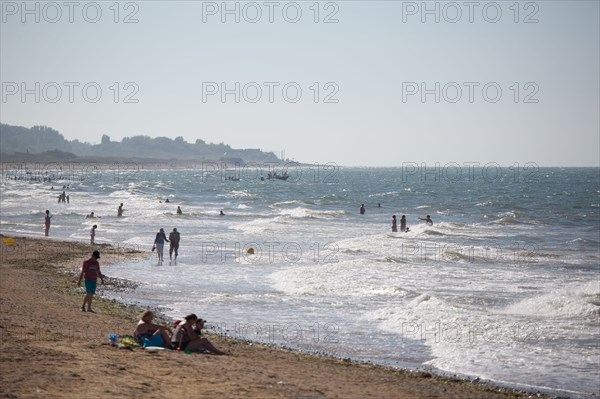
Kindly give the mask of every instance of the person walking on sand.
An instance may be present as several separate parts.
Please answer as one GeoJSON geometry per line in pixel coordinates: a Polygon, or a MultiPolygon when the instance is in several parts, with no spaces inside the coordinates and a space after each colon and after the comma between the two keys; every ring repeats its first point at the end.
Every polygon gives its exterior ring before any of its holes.
{"type": "Polygon", "coordinates": [[[93,225],[90,231],[90,244],[95,244],[95,232],[96,234],[97,225],[93,225]]]}
{"type": "Polygon", "coordinates": [[[402,215],[401,220],[401,232],[406,232],[407,230],[406,222],[406,218],[405,215],[402,215]]]}
{"type": "Polygon", "coordinates": [[[123,204],[122,202],[118,208],[117,213],[117,217],[122,217],[123,215],[123,204]]]}
{"type": "Polygon", "coordinates": [[[361,215],[364,215],[365,213],[365,208],[364,204],[361,204],[360,210],[359,210],[361,215]]]}
{"type": "Polygon", "coordinates": [[[83,303],[81,307],[81,311],[86,311],[86,303],[87,305],[87,311],[90,312],[95,313],[91,306],[93,297],[95,293],[97,284],[97,280],[99,277],[104,285],[104,276],[101,272],[99,263],[100,255],[99,251],[93,251],[91,258],[83,262],[81,273],[78,282],[78,287],[81,287],[81,282],[85,277],[85,282],[86,294],[83,303]]]}
{"type": "Polygon", "coordinates": [[[170,260],[173,260],[173,256],[172,258],[173,253],[175,254],[175,258],[174,259],[176,262],[178,255],[178,251],[180,239],[180,234],[175,227],[173,230],[170,234],[169,236],[170,248],[169,250],[170,260]]]}
{"type": "Polygon", "coordinates": [[[393,215],[392,218],[392,232],[397,232],[397,222],[396,215],[393,215]]]}
{"type": "Polygon", "coordinates": [[[426,215],[426,218],[420,218],[419,216],[419,219],[425,221],[427,225],[433,226],[433,222],[430,216],[431,215],[426,215]]]}
{"type": "Polygon", "coordinates": [[[164,241],[169,242],[169,241],[166,236],[163,228],[160,228],[159,232],[156,235],[155,241],[154,242],[154,246],[157,252],[159,264],[163,262],[163,257],[164,241]]]}
{"type": "Polygon", "coordinates": [[[46,210],[45,213],[45,219],[44,223],[45,227],[45,236],[48,236],[49,234],[49,230],[50,228],[52,215],[50,215],[49,210],[46,210]]]}

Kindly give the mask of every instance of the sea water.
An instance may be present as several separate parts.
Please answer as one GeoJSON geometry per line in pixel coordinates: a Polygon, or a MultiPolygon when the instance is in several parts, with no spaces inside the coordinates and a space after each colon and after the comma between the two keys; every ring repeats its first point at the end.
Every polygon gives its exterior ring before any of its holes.
{"type": "Polygon", "coordinates": [[[53,214],[50,237],[87,242],[91,225],[97,224],[96,242],[149,251],[147,259],[101,264],[105,274],[141,283],[135,291],[100,293],[125,302],[154,307],[177,319],[191,311],[208,320],[209,329],[235,337],[393,366],[425,368],[498,382],[509,386],[554,392],[573,397],[600,397],[600,321],[599,247],[600,243],[600,180],[598,168],[539,168],[534,165],[505,167],[454,164],[449,168],[411,164],[401,168],[343,168],[332,165],[292,166],[287,180],[269,180],[263,167],[222,169],[220,165],[203,165],[187,169],[168,167],[148,170],[131,165],[119,168],[80,166],[26,171],[21,167],[5,168],[1,188],[1,233],[42,236],[45,209],[53,214]],[[168,233],[176,227],[182,236],[177,262],[170,262],[167,243],[162,265],[150,251],[156,234],[161,226],[168,233]],[[391,215],[406,215],[410,232],[391,232],[391,215]],[[56,203],[63,186],[70,197],[70,204],[56,203]],[[116,218],[118,204],[124,203],[124,217],[116,218]],[[434,221],[433,227],[419,220],[429,214],[434,221]],[[100,219],[85,219],[92,210],[100,219]],[[50,175],[52,182],[38,181],[50,175]],[[364,203],[366,214],[357,212],[364,203]]]}

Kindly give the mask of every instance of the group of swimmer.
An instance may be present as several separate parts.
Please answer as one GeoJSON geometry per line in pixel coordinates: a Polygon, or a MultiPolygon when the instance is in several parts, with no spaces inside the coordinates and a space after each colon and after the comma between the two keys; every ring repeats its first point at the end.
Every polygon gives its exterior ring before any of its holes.
{"type": "MultiPolygon", "coordinates": [[[[45,237],[49,236],[49,232],[51,225],[51,220],[54,215],[51,215],[49,209],[45,211],[44,225],[45,237]]],[[[90,230],[89,235],[90,233],[90,243],[95,245],[95,238],[96,230],[98,226],[95,223],[90,230]]],[[[124,211],[122,202],[117,209],[117,217],[122,217],[124,211]]],[[[90,214],[86,215],[86,219],[90,219],[101,218],[101,216],[96,216],[93,211],[90,214]]],[[[64,193],[59,196],[59,201],[63,197],[64,193]]],[[[68,195],[65,197],[68,203],[68,195]]]]}
{"type": "MultiPolygon", "coordinates": [[[[406,224],[406,216],[402,215],[400,222],[400,232],[409,232],[410,228],[406,224]]],[[[392,232],[398,232],[396,215],[392,215],[392,232]]],[[[420,217],[417,219],[424,221],[427,225],[432,226],[433,222],[430,215],[426,215],[425,219],[420,217]]],[[[361,204],[359,211],[360,215],[364,215],[366,211],[365,205],[361,204]]],[[[378,203],[378,207],[380,208],[382,204],[378,203]]]]}
{"type": "MultiPolygon", "coordinates": [[[[403,214],[400,220],[401,225],[400,230],[402,232],[409,232],[410,228],[406,225],[406,216],[404,215],[403,214]]],[[[396,215],[392,215],[392,232],[398,232],[396,215]]],[[[427,215],[426,218],[420,218],[419,216],[419,219],[425,221],[427,225],[433,225],[433,221],[431,220],[430,215],[427,215]]]]}

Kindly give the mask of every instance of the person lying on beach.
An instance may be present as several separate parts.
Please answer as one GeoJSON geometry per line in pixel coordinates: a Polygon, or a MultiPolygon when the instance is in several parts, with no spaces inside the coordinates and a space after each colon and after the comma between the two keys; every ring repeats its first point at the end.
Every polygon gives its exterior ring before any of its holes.
{"type": "Polygon", "coordinates": [[[226,353],[219,350],[215,347],[204,337],[200,335],[204,324],[204,320],[200,319],[194,314],[190,314],[185,317],[185,321],[178,324],[172,336],[172,348],[178,350],[195,352],[208,351],[213,354],[218,355],[225,355],[226,353]]]}
{"type": "Polygon", "coordinates": [[[142,346],[156,346],[170,348],[171,338],[171,331],[166,327],[152,323],[154,316],[153,312],[147,309],[141,316],[133,335],[136,341],[142,346]]]}

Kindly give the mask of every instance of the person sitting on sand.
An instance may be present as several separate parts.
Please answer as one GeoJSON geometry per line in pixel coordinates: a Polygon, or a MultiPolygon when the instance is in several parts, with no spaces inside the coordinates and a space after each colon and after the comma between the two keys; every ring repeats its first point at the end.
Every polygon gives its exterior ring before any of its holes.
{"type": "Polygon", "coordinates": [[[156,346],[170,348],[171,339],[171,330],[167,327],[151,323],[154,317],[153,311],[147,310],[142,313],[133,335],[136,341],[142,346],[156,346]]]}
{"type": "Polygon", "coordinates": [[[425,221],[427,225],[428,225],[432,226],[433,224],[432,220],[431,219],[430,215],[426,215],[426,218],[420,218],[419,216],[419,219],[425,221]]]}
{"type": "Polygon", "coordinates": [[[206,338],[202,336],[202,330],[206,321],[206,320],[202,319],[198,319],[194,328],[194,332],[199,336],[201,340],[204,340],[205,349],[212,353],[219,355],[225,355],[226,353],[219,350],[206,338]]]}
{"type": "Polygon", "coordinates": [[[204,337],[200,335],[205,321],[200,319],[194,314],[190,314],[185,317],[185,321],[178,324],[172,336],[172,345],[173,349],[181,350],[185,350],[193,352],[209,351],[211,353],[218,355],[224,355],[226,354],[215,347],[204,337]]]}

